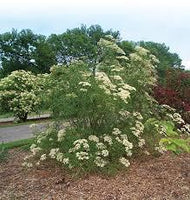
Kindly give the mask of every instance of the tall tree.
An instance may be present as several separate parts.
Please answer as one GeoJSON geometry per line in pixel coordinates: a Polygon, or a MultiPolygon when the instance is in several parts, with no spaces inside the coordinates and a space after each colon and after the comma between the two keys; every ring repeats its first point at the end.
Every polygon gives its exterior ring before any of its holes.
{"type": "Polygon", "coordinates": [[[130,56],[128,55],[135,52],[135,49],[136,43],[132,41],[124,41],[126,40],[122,41],[118,44],[120,48],[122,48],[127,56],[130,56]]]}
{"type": "Polygon", "coordinates": [[[107,30],[109,31],[104,31],[99,25],[95,25],[91,26],[88,29],[86,26],[82,25],[80,28],[76,28],[69,30],[62,34],[57,35],[55,34],[50,35],[50,36],[48,40],[54,50],[54,51],[56,55],[57,63],[64,64],[68,64],[72,61],[74,60],[78,60],[78,59],[87,61],[90,65],[93,65],[96,61],[97,56],[98,52],[97,47],[97,43],[100,39],[106,35],[111,35],[115,38],[119,39],[119,32],[117,31],[107,30]]]}
{"type": "Polygon", "coordinates": [[[3,34],[0,34],[0,54],[1,68],[0,72],[3,77],[8,75],[9,74],[13,71],[21,69],[31,71],[35,73],[41,73],[48,72],[50,67],[55,63],[55,57],[52,50],[51,51],[51,47],[46,40],[45,36],[39,35],[34,34],[31,30],[27,29],[19,32],[13,29],[12,32],[8,32],[3,34]]]}

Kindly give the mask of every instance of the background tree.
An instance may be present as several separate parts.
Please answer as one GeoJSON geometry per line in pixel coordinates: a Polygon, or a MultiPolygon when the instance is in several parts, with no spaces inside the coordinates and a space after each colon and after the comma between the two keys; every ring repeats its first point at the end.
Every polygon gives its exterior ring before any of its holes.
{"type": "Polygon", "coordinates": [[[91,26],[88,29],[86,26],[82,25],[80,28],[76,28],[69,30],[62,34],[57,35],[55,34],[50,35],[48,39],[48,41],[51,45],[56,55],[56,59],[58,64],[65,64],[69,65],[73,60],[80,60],[87,61],[90,66],[91,66],[95,65],[97,58],[98,54],[98,50],[97,43],[100,39],[101,38],[106,36],[104,35],[111,35],[115,38],[119,39],[119,32],[117,31],[107,30],[109,31],[104,31],[99,25],[95,25],[91,26]]]}
{"type": "Polygon", "coordinates": [[[164,43],[160,44],[162,43],[149,42],[141,41],[137,43],[137,44],[150,51],[150,53],[154,55],[158,58],[159,62],[157,66],[158,75],[160,79],[158,80],[163,84],[165,83],[166,71],[173,68],[177,69],[181,69],[183,68],[182,64],[182,60],[181,59],[177,53],[171,53],[169,47],[167,47],[164,43]]]}
{"type": "Polygon", "coordinates": [[[128,55],[135,52],[135,46],[136,46],[135,42],[131,41],[126,41],[125,40],[121,41],[118,45],[121,47],[119,48],[122,48],[127,56],[130,56],[128,55]]]}
{"type": "Polygon", "coordinates": [[[1,69],[0,71],[1,77],[5,77],[13,71],[22,69],[24,70],[31,71],[35,73],[42,73],[49,72],[49,68],[54,64],[55,64],[55,57],[52,50],[51,51],[51,47],[46,40],[46,36],[38,35],[34,34],[31,30],[27,29],[28,30],[22,30],[21,32],[17,32],[17,31],[13,29],[12,32],[8,32],[0,35],[0,53],[1,69]]]}

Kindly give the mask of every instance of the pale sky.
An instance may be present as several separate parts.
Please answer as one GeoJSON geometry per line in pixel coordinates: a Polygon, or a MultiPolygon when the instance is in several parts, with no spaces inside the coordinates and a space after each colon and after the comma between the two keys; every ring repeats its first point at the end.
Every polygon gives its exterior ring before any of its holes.
{"type": "Polygon", "coordinates": [[[52,33],[62,33],[67,29],[78,27],[82,24],[86,24],[88,26],[96,24],[101,25],[104,30],[110,29],[119,30],[123,39],[136,41],[143,40],[148,41],[163,42],[171,48],[171,52],[176,52],[183,60],[183,64],[190,70],[190,1],[188,0],[0,0],[0,33],[11,31],[12,27],[18,30],[29,28],[35,33],[43,34],[48,36],[52,33]]]}

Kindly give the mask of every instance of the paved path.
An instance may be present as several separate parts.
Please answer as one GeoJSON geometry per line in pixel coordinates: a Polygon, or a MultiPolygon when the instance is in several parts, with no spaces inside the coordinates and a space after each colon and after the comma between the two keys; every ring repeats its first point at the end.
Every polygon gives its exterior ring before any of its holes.
{"type": "MultiPolygon", "coordinates": [[[[3,143],[14,141],[23,139],[32,138],[33,136],[32,129],[31,131],[30,124],[26,125],[20,125],[8,127],[4,127],[0,128],[0,143],[5,142],[3,143]]],[[[39,123],[38,125],[37,123],[37,128],[42,130],[43,129],[45,128],[46,124],[47,123],[39,123]]]]}

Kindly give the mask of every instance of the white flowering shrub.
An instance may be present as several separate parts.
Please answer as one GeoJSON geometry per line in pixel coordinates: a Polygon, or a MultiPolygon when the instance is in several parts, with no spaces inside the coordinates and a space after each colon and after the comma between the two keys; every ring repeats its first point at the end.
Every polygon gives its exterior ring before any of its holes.
{"type": "Polygon", "coordinates": [[[74,62],[69,67],[63,66],[55,66],[51,68],[51,73],[47,85],[48,89],[47,92],[49,96],[49,106],[56,120],[48,127],[46,131],[39,133],[36,138],[36,142],[31,147],[32,155],[25,159],[24,166],[38,165],[48,159],[52,159],[70,169],[87,172],[106,171],[106,172],[129,167],[130,163],[130,158],[135,154],[143,153],[149,154],[149,148],[153,146],[154,151],[160,151],[165,149],[159,143],[162,136],[158,131],[146,134],[147,124],[149,119],[152,115],[152,107],[154,100],[149,94],[151,87],[155,82],[155,76],[154,67],[157,61],[147,50],[137,47],[135,53],[130,55],[129,58],[125,56],[123,50],[118,47],[115,42],[110,38],[109,40],[101,39],[98,44],[100,52],[99,61],[92,71],[84,62],[74,62]],[[62,121],[67,121],[66,126],[62,121]],[[35,159],[31,162],[33,156],[35,159]]]}
{"type": "Polygon", "coordinates": [[[37,111],[36,110],[40,104],[40,93],[42,89],[43,85],[43,80],[45,76],[43,75],[36,76],[31,73],[32,72],[27,72],[23,70],[18,70],[20,71],[15,71],[13,72],[8,76],[0,80],[0,97],[1,107],[6,107],[8,111],[9,110],[13,112],[15,117],[19,118],[21,121],[25,121],[27,119],[27,115],[33,111],[37,111]]]}

